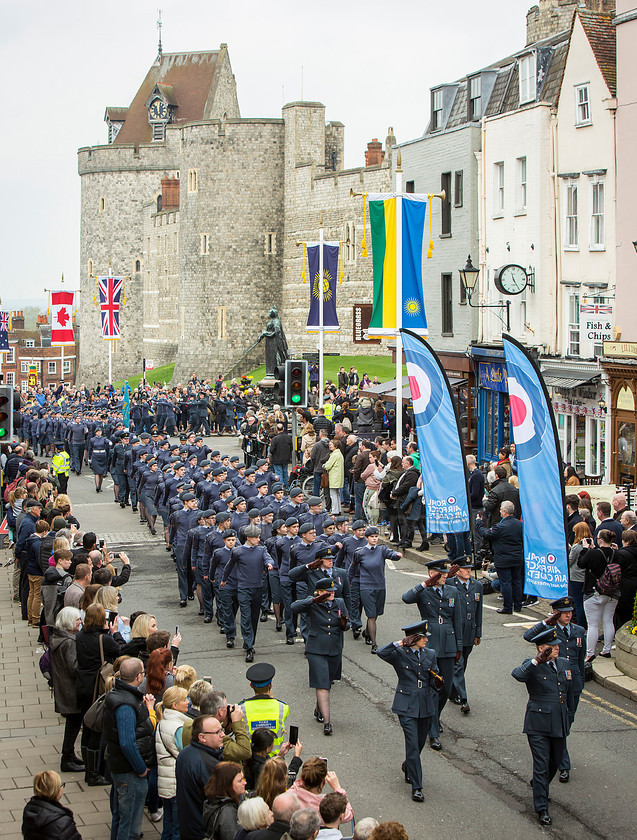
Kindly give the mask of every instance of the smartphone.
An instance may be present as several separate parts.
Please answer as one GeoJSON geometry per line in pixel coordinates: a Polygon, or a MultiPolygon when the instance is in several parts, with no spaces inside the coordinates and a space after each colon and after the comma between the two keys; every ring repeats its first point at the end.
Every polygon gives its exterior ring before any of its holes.
{"type": "Polygon", "coordinates": [[[103,548],[105,543],[104,539],[100,539],[99,542],[99,548],[103,548]]]}
{"type": "Polygon", "coordinates": [[[117,620],[118,614],[117,612],[113,611],[109,611],[108,614],[108,622],[111,623],[117,620]]]}
{"type": "Polygon", "coordinates": [[[227,705],[227,718],[229,721],[231,717],[231,713],[234,711],[235,707],[234,705],[227,705]]]}
{"type": "Polygon", "coordinates": [[[204,676],[203,679],[205,681],[211,685],[213,684],[212,681],[212,676],[204,676]]]}
{"type": "Polygon", "coordinates": [[[296,745],[298,741],[298,726],[291,725],[290,727],[289,740],[289,744],[296,745]]]}
{"type": "Polygon", "coordinates": [[[326,770],[328,769],[328,761],[327,757],[319,757],[322,762],[324,762],[326,770]]]}
{"type": "Polygon", "coordinates": [[[176,626],[175,631],[175,635],[178,635],[179,633],[179,626],[176,626]]]}

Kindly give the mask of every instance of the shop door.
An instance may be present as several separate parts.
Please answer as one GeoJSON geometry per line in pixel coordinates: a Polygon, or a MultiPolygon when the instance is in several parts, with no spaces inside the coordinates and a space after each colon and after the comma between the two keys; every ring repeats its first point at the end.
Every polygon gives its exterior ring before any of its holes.
{"type": "Polygon", "coordinates": [[[616,449],[613,453],[613,472],[616,484],[635,484],[636,480],[635,461],[635,413],[622,412],[618,411],[615,417],[615,430],[614,439],[616,443],[616,449]]]}

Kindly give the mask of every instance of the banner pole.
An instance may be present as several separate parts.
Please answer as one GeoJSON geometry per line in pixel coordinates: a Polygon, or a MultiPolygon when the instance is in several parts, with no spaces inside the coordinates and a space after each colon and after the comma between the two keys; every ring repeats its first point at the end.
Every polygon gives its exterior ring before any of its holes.
{"type": "Polygon", "coordinates": [[[112,341],[109,341],[108,346],[109,350],[108,357],[108,381],[110,386],[112,378],[112,341]]]}
{"type": "Polygon", "coordinates": [[[61,345],[61,354],[60,361],[61,365],[60,374],[60,381],[64,383],[64,345],[61,345]]]}
{"type": "Polygon", "coordinates": [[[402,203],[403,175],[400,149],[398,149],[395,190],[396,194],[396,442],[398,451],[402,458],[403,450],[403,390],[402,386],[403,352],[401,329],[402,325],[402,203]]]}
{"type": "Polygon", "coordinates": [[[323,395],[324,389],[324,290],[323,286],[324,258],[324,235],[323,220],[321,216],[320,222],[319,237],[319,280],[318,284],[319,298],[319,408],[323,407],[324,403],[323,395]]]}

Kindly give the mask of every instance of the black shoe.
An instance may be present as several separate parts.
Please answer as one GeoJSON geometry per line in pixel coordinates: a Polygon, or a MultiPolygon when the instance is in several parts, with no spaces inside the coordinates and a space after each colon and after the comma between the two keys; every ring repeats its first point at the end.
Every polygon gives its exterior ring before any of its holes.
{"type": "Polygon", "coordinates": [[[294,645],[295,643],[295,638],[293,637],[287,637],[286,640],[286,645],[294,645]]]}
{"type": "Polygon", "coordinates": [[[132,512],[135,513],[139,512],[138,511],[138,507],[137,506],[133,506],[132,508],[132,512]]]}
{"type": "Polygon", "coordinates": [[[229,648],[234,648],[234,640],[230,639],[228,639],[226,643],[226,647],[229,648]]]}
{"type": "Polygon", "coordinates": [[[423,789],[413,789],[411,797],[413,801],[423,803],[424,801],[424,796],[422,790],[423,789]]]}
{"type": "Polygon", "coordinates": [[[601,657],[606,658],[611,658],[611,654],[610,652],[606,653],[602,652],[598,655],[601,657]]]}
{"type": "Polygon", "coordinates": [[[87,775],[86,781],[85,783],[89,786],[103,786],[112,784],[108,780],[98,773],[96,772],[89,772],[87,775]]]}
{"type": "Polygon", "coordinates": [[[449,700],[454,704],[457,705],[461,705],[463,701],[461,699],[458,695],[453,695],[455,696],[450,696],[449,700]]]}
{"type": "Polygon", "coordinates": [[[378,645],[377,644],[373,644],[371,649],[371,653],[375,655],[378,649],[378,645]]]}
{"type": "Polygon", "coordinates": [[[126,507],[125,503],[121,503],[121,502],[119,503],[121,508],[124,509],[126,507]]]}
{"type": "Polygon", "coordinates": [[[189,593],[188,596],[188,600],[193,601],[194,599],[194,595],[193,593],[189,593]]]}
{"type": "Polygon", "coordinates": [[[361,633],[361,630],[359,629],[353,629],[353,636],[354,640],[356,640],[360,637],[361,633]]]}
{"type": "Polygon", "coordinates": [[[181,608],[185,608],[187,605],[187,601],[185,600],[180,600],[179,605],[181,608]]]}
{"type": "Polygon", "coordinates": [[[325,723],[324,725],[323,734],[326,736],[331,736],[333,733],[332,727],[331,723],[325,723]]]}
{"type": "Polygon", "coordinates": [[[467,701],[466,700],[462,702],[461,707],[461,712],[464,714],[469,714],[470,712],[470,707],[467,701]]]}
{"type": "Polygon", "coordinates": [[[283,623],[281,622],[277,622],[275,628],[276,632],[280,632],[282,631],[283,623]]]}
{"type": "Polygon", "coordinates": [[[570,778],[570,772],[568,769],[564,769],[559,771],[559,782],[564,783],[568,783],[570,778]]]}
{"type": "Polygon", "coordinates": [[[536,605],[540,602],[538,598],[534,596],[531,596],[522,601],[521,607],[527,607],[531,606],[536,605]]]}
{"type": "Polygon", "coordinates": [[[250,648],[246,653],[245,662],[249,663],[254,662],[255,654],[255,650],[254,648],[250,648]]]}
{"type": "Polygon", "coordinates": [[[265,612],[263,612],[260,617],[260,622],[267,622],[268,620],[268,614],[265,612]]]}
{"type": "Polygon", "coordinates": [[[495,611],[499,614],[511,615],[512,614],[512,610],[509,610],[504,608],[500,608],[495,611]]]}
{"type": "Polygon", "coordinates": [[[410,785],[411,781],[408,776],[406,767],[406,763],[404,760],[401,766],[401,769],[404,775],[405,784],[406,783],[410,785]]]}
{"type": "Polygon", "coordinates": [[[552,824],[552,820],[547,810],[542,810],[537,813],[539,824],[543,826],[548,826],[552,824]]]}
{"type": "Polygon", "coordinates": [[[361,632],[361,634],[365,640],[366,642],[369,638],[369,635],[366,629],[362,629],[361,632]]]}
{"type": "Polygon", "coordinates": [[[202,609],[201,608],[198,612],[198,616],[204,616],[205,614],[204,610],[202,609]]]}
{"type": "MultiPolygon", "coordinates": [[[[428,541],[423,541],[421,545],[419,546],[417,550],[422,552],[427,551],[430,549],[430,545],[428,541]]],[[[419,801],[424,801],[424,797],[423,796],[423,800],[416,800],[419,801]]],[[[422,791],[421,793],[420,791],[421,795],[422,797],[422,791]]]]}
{"type": "Polygon", "coordinates": [[[213,619],[213,617],[211,616],[205,616],[204,621],[204,623],[208,624],[212,623],[213,619]]]}
{"type": "Polygon", "coordinates": [[[441,743],[437,737],[430,737],[429,742],[430,748],[434,750],[439,751],[442,749],[441,743]]]}
{"type": "Polygon", "coordinates": [[[80,772],[84,772],[85,767],[84,763],[80,764],[74,761],[74,757],[67,759],[62,759],[60,764],[60,768],[61,772],[75,773],[80,772]]]}
{"type": "Polygon", "coordinates": [[[318,709],[318,707],[315,707],[314,714],[315,719],[320,723],[324,723],[324,719],[321,713],[318,709]]]}

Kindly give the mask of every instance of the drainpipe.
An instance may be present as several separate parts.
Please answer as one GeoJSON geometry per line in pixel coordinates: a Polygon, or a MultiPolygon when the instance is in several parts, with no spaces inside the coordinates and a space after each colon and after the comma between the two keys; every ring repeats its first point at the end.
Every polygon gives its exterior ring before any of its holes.
{"type": "MultiPolygon", "coordinates": [[[[481,273],[480,277],[481,295],[483,301],[486,301],[487,280],[486,241],[486,137],[485,120],[483,119],[481,126],[481,138],[480,193],[479,228],[479,248],[480,252],[479,256],[481,273]]],[[[484,342],[484,310],[478,310],[479,322],[479,329],[478,333],[480,342],[484,342]]]]}
{"type": "Polygon", "coordinates": [[[560,194],[558,172],[558,142],[557,131],[558,125],[557,110],[552,107],[550,117],[551,151],[551,174],[553,194],[554,213],[553,239],[555,259],[555,325],[552,351],[555,356],[560,352],[559,342],[563,313],[561,281],[562,277],[561,219],[560,202],[560,194]]]}

